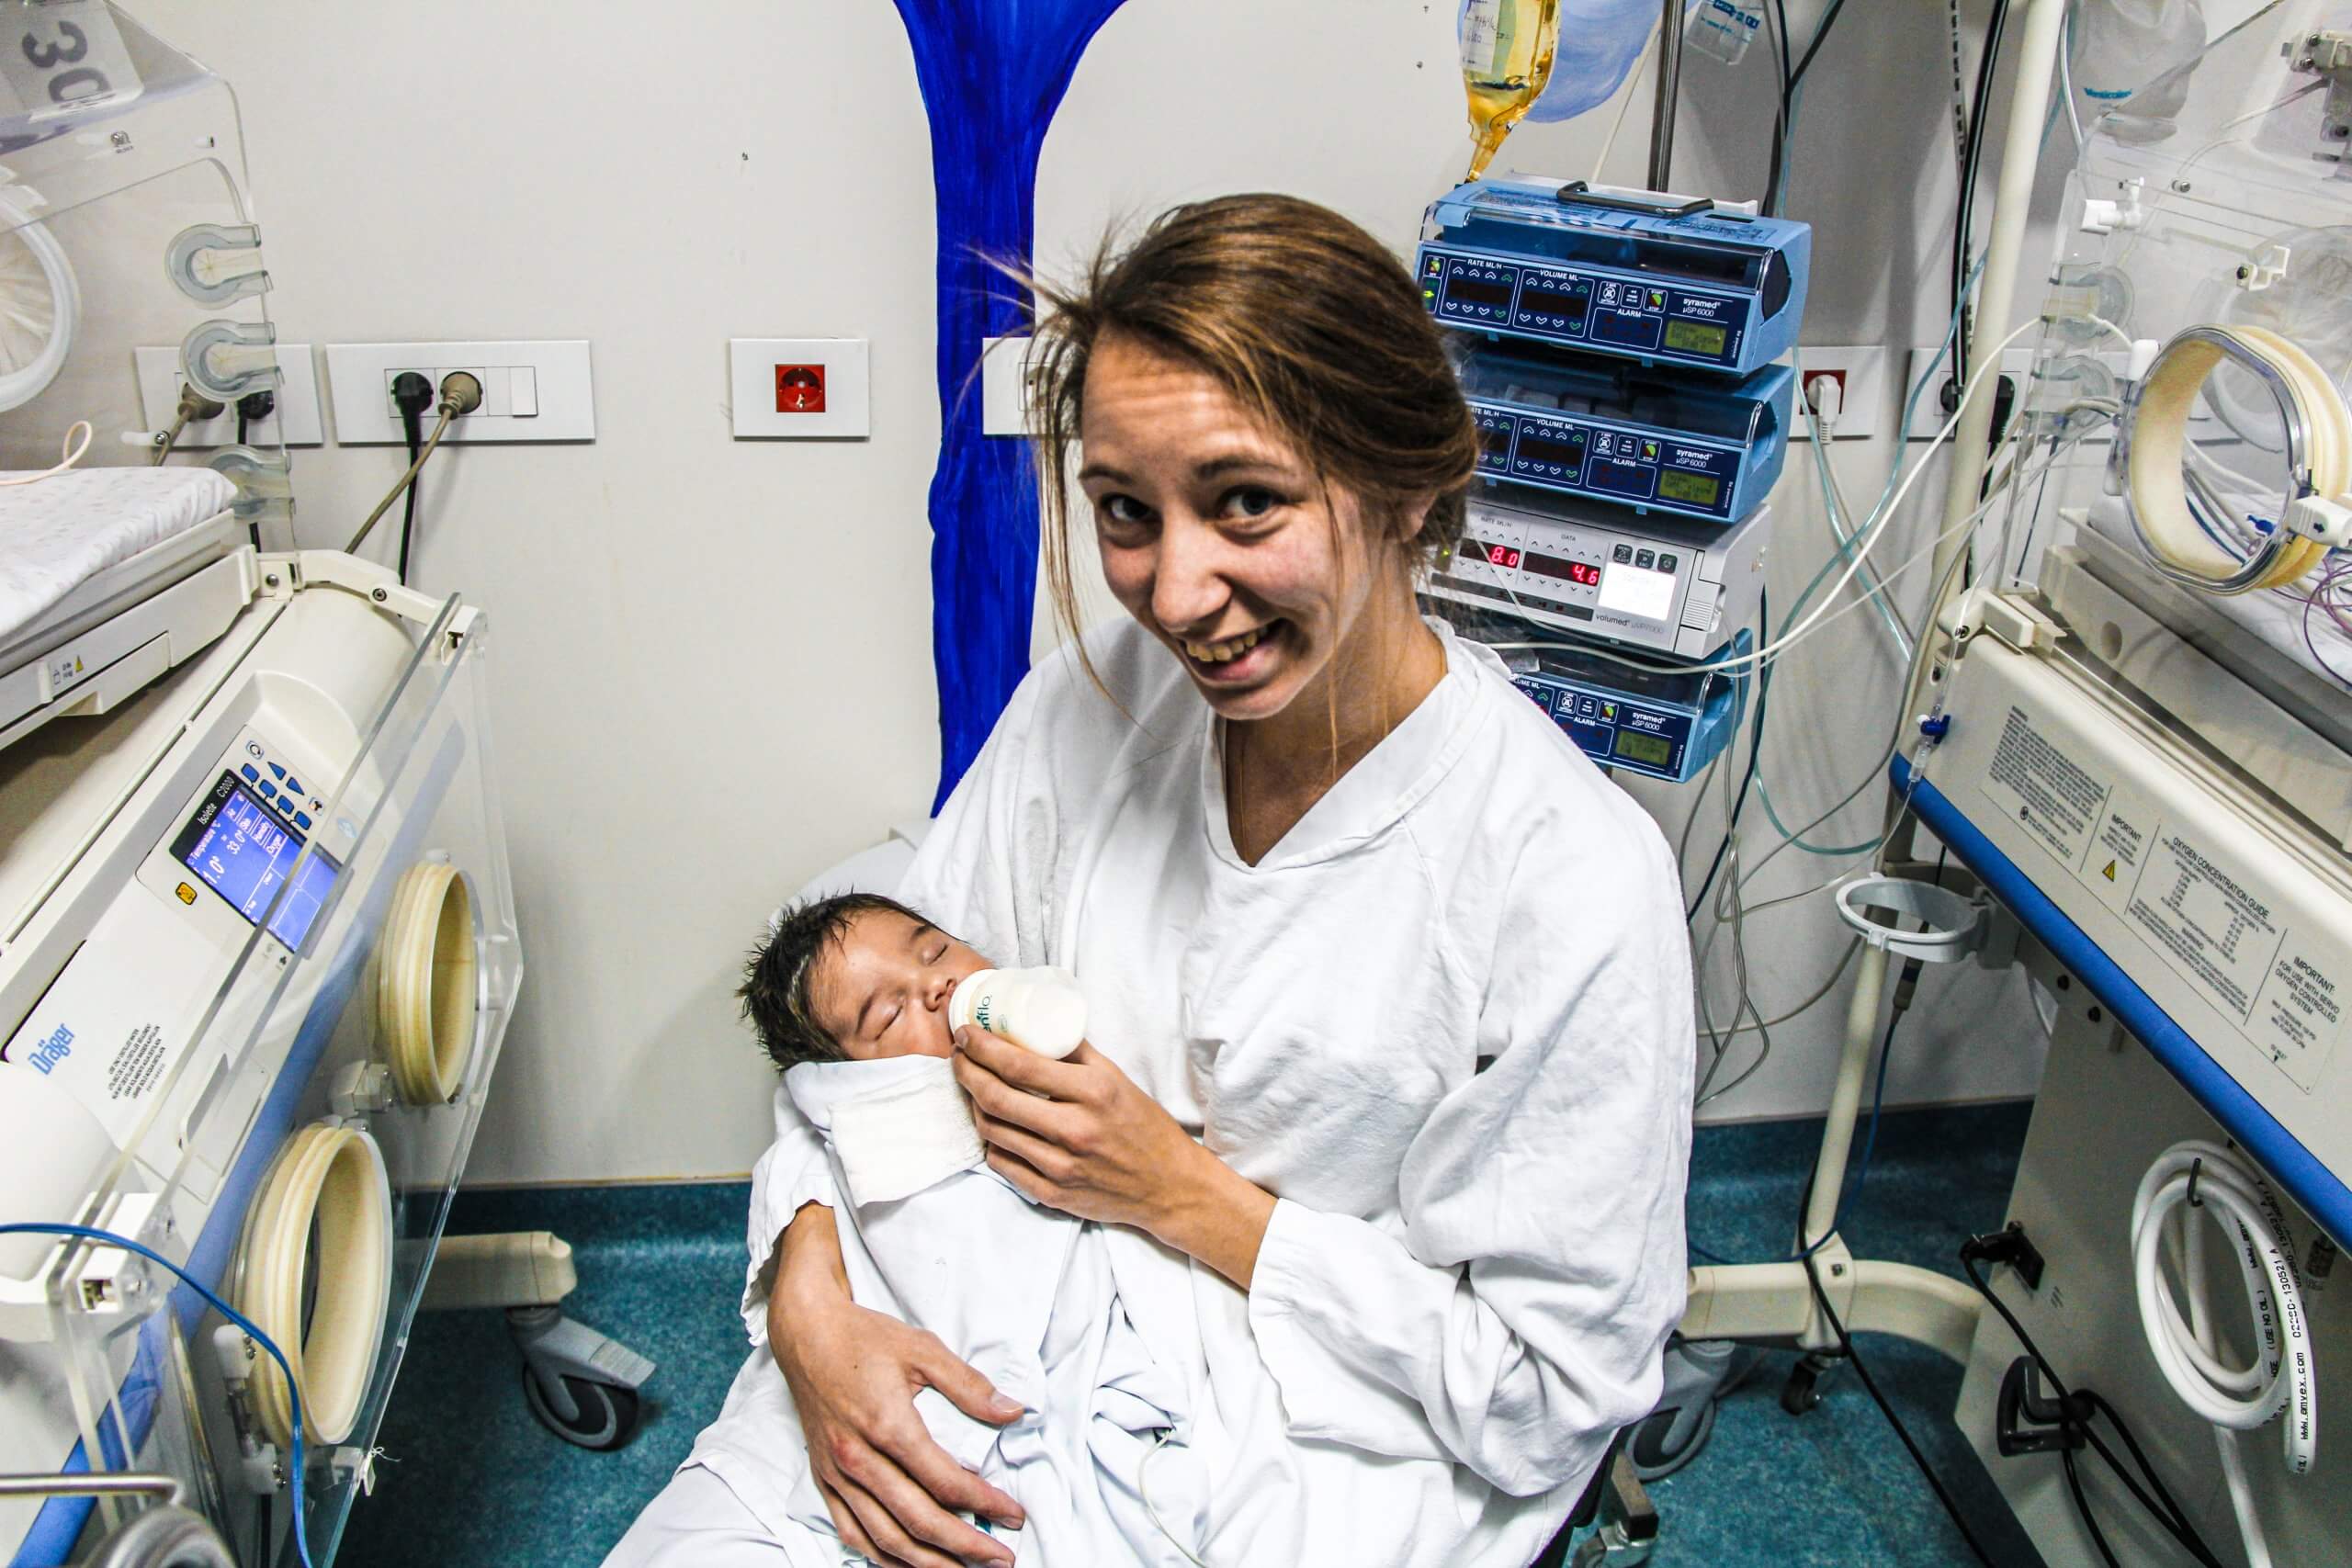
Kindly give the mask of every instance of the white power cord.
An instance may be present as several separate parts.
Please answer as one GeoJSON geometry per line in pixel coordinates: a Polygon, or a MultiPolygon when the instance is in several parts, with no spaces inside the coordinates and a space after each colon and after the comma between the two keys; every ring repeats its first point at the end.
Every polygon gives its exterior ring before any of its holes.
{"type": "Polygon", "coordinates": [[[2270,1568],[2271,1562],[2236,1438],[2285,1416],[2283,1447],[2288,1471],[2300,1475],[2312,1469],[2316,1449],[2316,1390],[2310,1332],[2282,1209],[2265,1179],[2239,1156],[2211,1142],[2187,1139],[2167,1149],[2144,1173],[2134,1198],[2132,1230],[2138,1307],[2150,1349],[2173,1391],[2194,1414],[2214,1425],[2222,1465],[2251,1568],[2270,1568]],[[2199,1210],[2232,1238],[2258,1346],[2251,1364],[2235,1368],[2222,1361],[2207,1298],[2206,1227],[2196,1223],[2199,1210]],[[2165,1258],[2173,1262],[2177,1283],[2165,1280],[2165,1258]]]}
{"type": "Polygon", "coordinates": [[[68,429],[62,444],[61,461],[50,469],[8,475],[0,478],[0,486],[22,486],[40,481],[72,470],[88,451],[93,436],[92,425],[85,420],[78,420],[68,429]]]}

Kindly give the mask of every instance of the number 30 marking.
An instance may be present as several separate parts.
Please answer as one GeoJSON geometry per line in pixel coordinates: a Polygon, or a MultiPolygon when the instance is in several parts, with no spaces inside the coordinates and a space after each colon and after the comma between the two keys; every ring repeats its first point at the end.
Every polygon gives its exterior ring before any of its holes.
{"type": "Polygon", "coordinates": [[[26,59],[38,69],[51,70],[61,64],[74,64],[82,60],[88,52],[88,40],[85,32],[72,22],[62,21],[57,24],[59,32],[70,40],[66,47],[38,42],[29,32],[22,39],[21,47],[26,59]]]}

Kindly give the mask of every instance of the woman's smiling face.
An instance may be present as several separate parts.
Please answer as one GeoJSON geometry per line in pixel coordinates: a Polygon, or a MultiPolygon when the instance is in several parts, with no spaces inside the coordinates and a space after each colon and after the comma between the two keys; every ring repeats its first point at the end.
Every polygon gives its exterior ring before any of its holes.
{"type": "Polygon", "coordinates": [[[1412,606],[1392,580],[1402,560],[1394,548],[1368,547],[1360,505],[1343,487],[1324,481],[1287,442],[1263,426],[1215,378],[1111,334],[1094,345],[1085,375],[1080,479],[1091,508],[1105,581],[1124,608],[1174,651],[1216,713],[1230,720],[1261,720],[1280,713],[1331,671],[1334,658],[1351,647],[1370,619],[1412,606]]]}

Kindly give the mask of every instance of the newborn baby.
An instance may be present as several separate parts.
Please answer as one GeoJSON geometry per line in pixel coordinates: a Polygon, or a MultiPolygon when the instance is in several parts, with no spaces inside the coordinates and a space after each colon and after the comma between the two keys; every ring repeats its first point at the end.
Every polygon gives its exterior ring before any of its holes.
{"type": "MultiPolygon", "coordinates": [[[[829,1193],[854,1300],[933,1333],[1025,1412],[1002,1429],[971,1419],[928,1388],[917,1395],[917,1410],[944,1450],[1022,1503],[1028,1524],[1007,1539],[1023,1564],[1182,1563],[1141,1496],[1142,1470],[1161,1436],[1182,1426],[1181,1384],[1154,1363],[1122,1307],[1101,1232],[1074,1217],[1037,1206],[987,1167],[967,1100],[953,1077],[949,1003],[960,980],[990,966],[983,957],[906,908],[870,895],[846,895],[786,910],[748,964],[743,1007],[801,1112],[824,1137],[835,1191],[829,1193]]],[[[793,1486],[793,1517],[837,1544],[839,1539],[812,1476],[800,1474],[793,1486]]],[[[1174,1524],[1183,1463],[1172,1450],[1154,1470],[1152,1499],[1174,1524]]]]}

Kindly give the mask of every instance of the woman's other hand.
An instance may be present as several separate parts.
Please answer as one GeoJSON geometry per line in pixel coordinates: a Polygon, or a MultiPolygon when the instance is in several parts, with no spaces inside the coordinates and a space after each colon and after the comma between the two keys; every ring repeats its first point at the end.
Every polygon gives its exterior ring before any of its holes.
{"type": "Polygon", "coordinates": [[[1022,1412],[932,1334],[855,1304],[850,1295],[832,1213],[812,1203],[797,1214],[778,1243],[782,1258],[769,1304],[769,1342],[799,1414],[815,1477],[842,1541],[879,1563],[914,1568],[958,1568],[967,1562],[1012,1563],[1014,1554],[1003,1544],[953,1516],[949,1510],[966,1510],[1018,1529],[1024,1517],[1014,1499],[965,1469],[933,1438],[912,1405],[917,1391],[931,1386],[973,1418],[1002,1426],[1022,1412]]]}
{"type": "Polygon", "coordinates": [[[1084,1218],[1134,1226],[1199,1259],[1246,1289],[1275,1201],[1193,1140],[1169,1113],[1090,1043],[1058,1062],[968,1025],[956,1032],[956,1076],[972,1100],[991,1167],[1041,1203],[1084,1218]]]}

